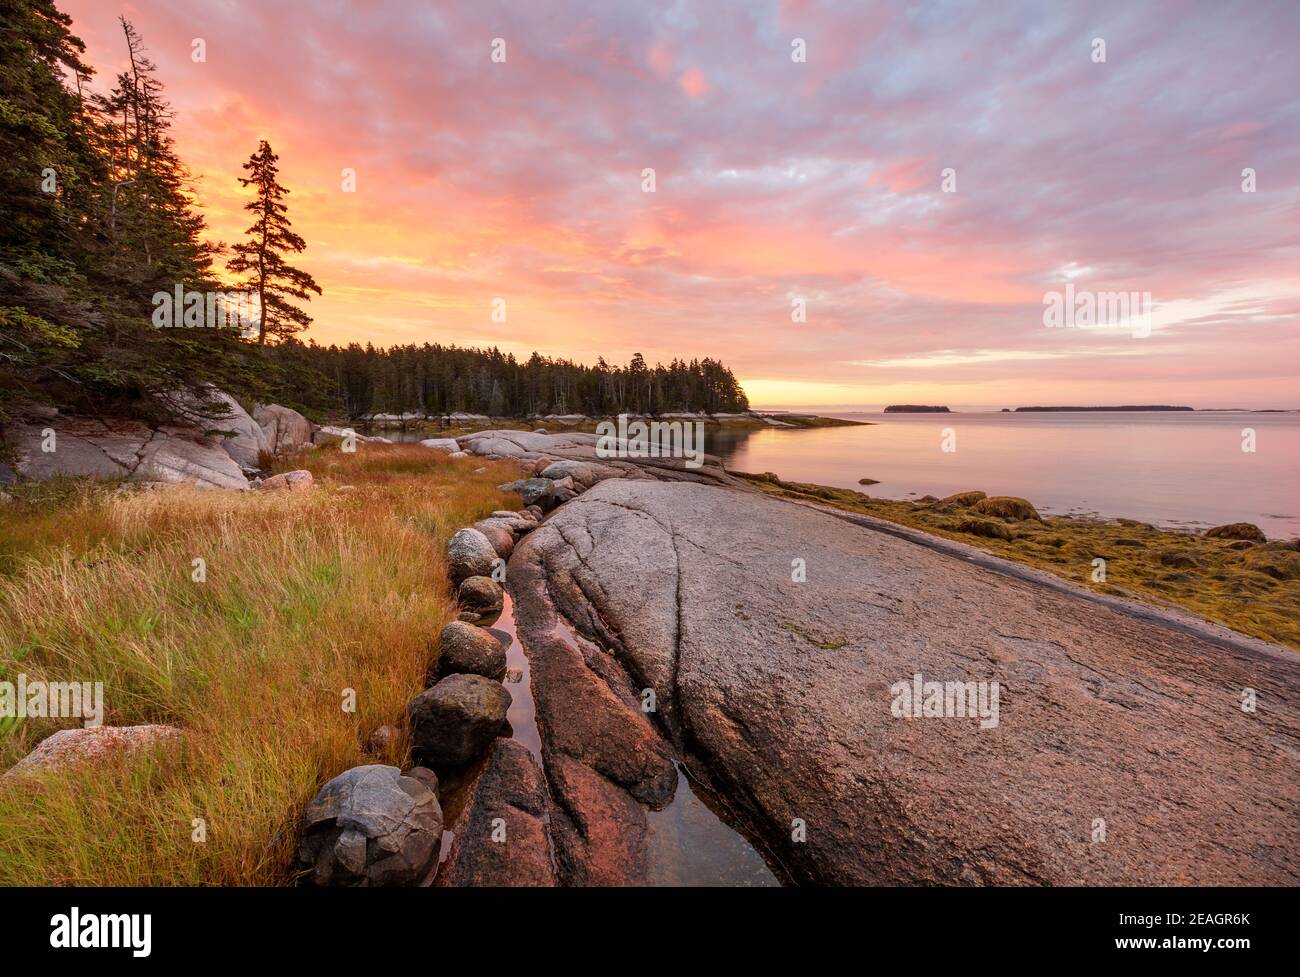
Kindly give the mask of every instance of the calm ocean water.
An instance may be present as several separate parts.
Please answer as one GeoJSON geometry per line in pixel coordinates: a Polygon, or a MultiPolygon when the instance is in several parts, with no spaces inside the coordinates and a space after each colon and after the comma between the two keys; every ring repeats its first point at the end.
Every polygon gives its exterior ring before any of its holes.
{"type": "Polygon", "coordinates": [[[965,490],[1021,496],[1052,514],[1097,514],[1108,517],[1130,517],[1173,528],[1199,528],[1237,521],[1255,522],[1271,539],[1300,537],[1300,413],[1221,412],[1067,413],[836,414],[832,416],[872,422],[872,426],[805,430],[709,431],[705,449],[720,456],[728,468],[752,472],[772,471],[786,479],[857,489],[876,496],[902,499],[927,494],[942,496],[965,490]],[[956,451],[947,454],[940,449],[945,427],[956,432],[956,451]],[[1256,451],[1243,452],[1243,429],[1254,429],[1256,451]],[[859,487],[862,476],[880,480],[878,485],[859,487]]]}

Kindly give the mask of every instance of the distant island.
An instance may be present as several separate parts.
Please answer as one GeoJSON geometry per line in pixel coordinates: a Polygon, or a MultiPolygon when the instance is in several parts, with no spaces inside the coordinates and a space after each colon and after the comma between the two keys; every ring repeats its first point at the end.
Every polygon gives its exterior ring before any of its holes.
{"type": "Polygon", "coordinates": [[[945,406],[909,405],[889,405],[884,410],[885,413],[946,413],[950,412],[949,408],[945,406]]]}
{"type": "Polygon", "coordinates": [[[1014,412],[1146,412],[1169,411],[1193,411],[1193,407],[1181,406],[1153,405],[1124,405],[1122,406],[1043,406],[1021,407],[1016,408],[1014,412]]]}

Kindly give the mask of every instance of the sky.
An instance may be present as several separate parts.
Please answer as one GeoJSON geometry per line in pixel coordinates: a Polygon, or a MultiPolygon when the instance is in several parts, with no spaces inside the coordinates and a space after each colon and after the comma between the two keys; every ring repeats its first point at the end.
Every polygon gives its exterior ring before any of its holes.
{"type": "Polygon", "coordinates": [[[1001,3],[733,2],[363,0],[63,0],[103,91],[126,63],[118,14],[139,28],[176,112],[174,135],[215,238],[232,244],[250,223],[237,177],[261,138],[278,152],[292,220],[309,245],[297,261],[323,287],[307,337],[322,343],[449,343],[621,364],[639,350],[649,362],[712,356],[730,365],[757,406],[844,408],[920,402],[981,409],[1036,404],[1176,403],[1200,407],[1300,407],[1300,2],[1142,2],[1001,3]],[[1150,317],[1046,326],[1045,297],[1072,287],[1072,303],[1100,293],[1150,294],[1150,317]]]}

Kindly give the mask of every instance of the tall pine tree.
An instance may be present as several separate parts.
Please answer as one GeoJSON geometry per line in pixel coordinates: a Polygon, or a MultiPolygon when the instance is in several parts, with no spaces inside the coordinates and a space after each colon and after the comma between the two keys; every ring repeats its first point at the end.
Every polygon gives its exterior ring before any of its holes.
{"type": "Polygon", "coordinates": [[[322,293],[311,275],[287,263],[284,256],[288,253],[302,253],[306,246],[305,241],[292,230],[284,200],[289,191],[278,182],[278,157],[264,139],[258,149],[243,166],[251,176],[239,179],[242,186],[256,188],[256,198],[245,206],[257,219],[247,231],[248,240],[233,246],[234,257],[226,265],[232,273],[245,275],[241,287],[258,293],[260,310],[257,343],[265,345],[268,334],[282,341],[310,324],[313,318],[288,300],[292,298],[310,301],[310,292],[322,293]]]}

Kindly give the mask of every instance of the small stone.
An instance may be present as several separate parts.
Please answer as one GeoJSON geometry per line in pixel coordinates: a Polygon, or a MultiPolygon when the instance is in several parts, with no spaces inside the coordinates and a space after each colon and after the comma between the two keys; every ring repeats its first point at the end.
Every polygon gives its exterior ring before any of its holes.
{"type": "Polygon", "coordinates": [[[271,476],[262,481],[257,488],[263,491],[303,491],[313,487],[314,479],[311,472],[307,470],[296,470],[271,476]]]}
{"type": "Polygon", "coordinates": [[[400,736],[400,731],[394,725],[384,725],[373,730],[367,738],[365,745],[366,751],[375,754],[380,754],[386,751],[400,736]]]}

